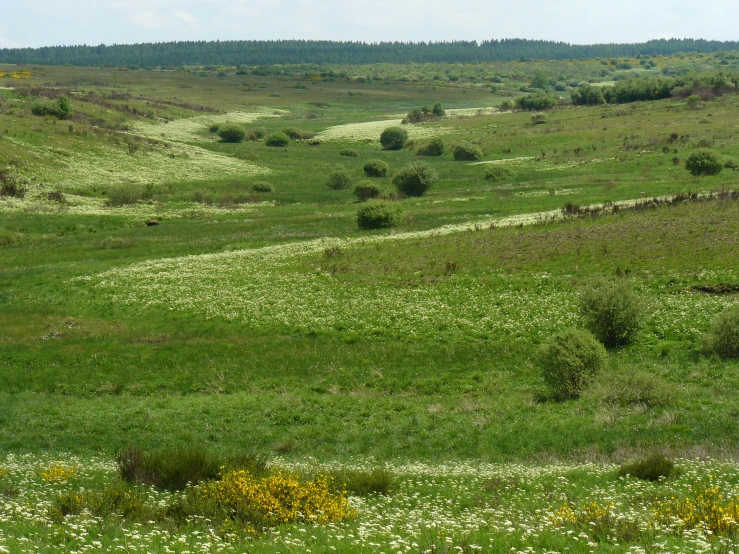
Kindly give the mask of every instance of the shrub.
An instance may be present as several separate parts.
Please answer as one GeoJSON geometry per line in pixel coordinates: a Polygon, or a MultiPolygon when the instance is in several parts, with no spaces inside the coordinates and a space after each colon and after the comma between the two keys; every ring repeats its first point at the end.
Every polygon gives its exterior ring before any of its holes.
{"type": "Polygon", "coordinates": [[[232,143],[238,143],[243,141],[246,135],[246,132],[243,127],[236,125],[231,124],[231,125],[220,126],[217,132],[218,136],[225,142],[232,143]]]}
{"type": "Polygon", "coordinates": [[[51,191],[46,194],[48,200],[51,201],[56,202],[61,204],[66,203],[66,198],[64,194],[60,191],[51,191]]]}
{"type": "Polygon", "coordinates": [[[333,471],[328,475],[331,477],[334,490],[337,492],[345,491],[353,495],[360,496],[365,496],[371,494],[379,494],[386,495],[390,493],[395,486],[395,479],[392,473],[387,469],[380,467],[376,467],[369,471],[341,469],[333,471]]]}
{"type": "Polygon", "coordinates": [[[618,475],[623,478],[628,475],[640,479],[654,482],[662,478],[669,478],[675,471],[675,466],[673,462],[664,456],[659,454],[654,454],[646,458],[623,465],[619,468],[618,475]]]}
{"type": "Polygon", "coordinates": [[[441,103],[437,103],[433,106],[432,110],[432,114],[437,117],[441,117],[445,115],[446,113],[441,103]]]}
{"type": "Polygon", "coordinates": [[[17,242],[19,237],[18,234],[8,229],[0,227],[0,246],[8,246],[13,244],[17,242]]]}
{"type": "Polygon", "coordinates": [[[382,188],[376,184],[370,181],[362,181],[353,187],[353,194],[359,201],[363,201],[378,198],[382,195],[382,188]]]}
{"type": "Polygon", "coordinates": [[[716,175],[722,171],[723,167],[723,163],[719,155],[710,150],[704,149],[700,149],[690,154],[687,159],[685,165],[686,169],[693,175],[698,176],[716,175]]]}
{"type": "Polygon", "coordinates": [[[274,187],[270,183],[264,182],[256,182],[251,185],[250,190],[256,193],[270,193],[274,192],[274,187]]]}
{"type": "Polygon", "coordinates": [[[687,107],[690,109],[697,109],[699,106],[701,101],[701,97],[697,95],[692,95],[687,98],[687,107]]]}
{"type": "Polygon", "coordinates": [[[460,161],[476,161],[481,160],[483,155],[481,150],[477,147],[472,145],[457,145],[453,151],[453,156],[455,160],[460,161]]]}
{"type": "Polygon", "coordinates": [[[426,145],[418,150],[418,155],[429,156],[442,156],[445,147],[443,141],[439,138],[434,138],[426,145]]]}
{"type": "Polygon", "coordinates": [[[502,111],[510,111],[514,109],[514,103],[509,100],[504,100],[499,106],[499,110],[502,111]]]}
{"type": "Polygon", "coordinates": [[[26,192],[26,188],[22,186],[16,181],[14,179],[12,180],[2,181],[0,184],[0,197],[11,197],[21,199],[25,197],[26,192]]]}
{"type": "Polygon", "coordinates": [[[601,281],[582,291],[580,302],[580,312],[584,320],[585,326],[601,343],[607,347],[622,346],[633,342],[642,324],[644,315],[644,301],[624,279],[615,281],[601,281]]]}
{"type": "Polygon", "coordinates": [[[116,454],[116,462],[119,474],[122,480],[132,484],[151,486],[169,490],[184,490],[188,483],[195,485],[206,480],[215,478],[219,471],[219,463],[202,448],[192,447],[187,449],[171,450],[162,450],[147,452],[130,447],[116,454]]]}
{"type": "Polygon", "coordinates": [[[364,165],[363,169],[365,174],[370,177],[385,177],[389,170],[389,165],[385,162],[381,160],[368,160],[364,165]]]}
{"type": "Polygon", "coordinates": [[[559,400],[577,398],[592,379],[606,365],[607,355],[602,345],[587,331],[576,329],[568,329],[552,336],[546,344],[542,345],[537,354],[536,361],[541,371],[543,378],[553,397],[559,400]]]}
{"type": "Polygon", "coordinates": [[[152,511],[146,504],[145,499],[142,495],[124,483],[118,482],[106,486],[100,490],[82,491],[73,491],[62,494],[56,499],[50,509],[50,515],[53,521],[59,522],[63,521],[64,517],[70,515],[79,515],[84,510],[88,510],[93,516],[105,518],[114,514],[126,518],[151,519],[152,511]]]}
{"type": "Polygon", "coordinates": [[[398,150],[403,148],[408,139],[408,134],[406,130],[399,127],[389,127],[383,131],[380,137],[380,142],[383,147],[388,150],[398,150]]]}
{"type": "Polygon", "coordinates": [[[508,169],[504,167],[494,165],[489,167],[486,171],[484,179],[494,182],[499,182],[511,179],[513,177],[513,173],[508,169]]]}
{"type": "Polygon", "coordinates": [[[273,147],[286,147],[290,141],[289,137],[285,133],[278,132],[271,135],[267,138],[265,142],[266,146],[273,147]]]}
{"type": "Polygon", "coordinates": [[[283,133],[292,140],[301,140],[313,138],[315,134],[292,127],[289,127],[282,130],[283,133]]]}
{"type": "Polygon", "coordinates": [[[598,106],[606,103],[601,87],[596,87],[589,85],[581,86],[578,90],[572,92],[571,97],[574,105],[598,106]]]}
{"type": "Polygon", "coordinates": [[[532,115],[531,120],[533,125],[539,125],[544,124],[548,121],[547,120],[546,114],[542,113],[539,113],[532,115]]]}
{"type": "Polygon", "coordinates": [[[422,161],[418,161],[408,165],[393,178],[393,182],[399,192],[409,196],[421,196],[434,184],[438,181],[438,174],[430,165],[422,161]]]}
{"type": "Polygon", "coordinates": [[[359,156],[359,152],[357,150],[353,149],[344,149],[339,152],[340,156],[350,157],[357,157],[359,156]]]}
{"type": "Polygon", "coordinates": [[[709,337],[711,349],[723,358],[739,358],[739,303],[725,310],[713,319],[710,328],[709,337]]]}
{"type": "Polygon", "coordinates": [[[333,172],[329,175],[326,185],[329,188],[335,190],[341,190],[350,188],[352,185],[352,181],[351,177],[346,170],[341,169],[333,172]]]}
{"type": "Polygon", "coordinates": [[[218,132],[220,128],[220,124],[216,123],[209,126],[209,132],[212,133],[216,133],[218,132]]]}
{"type": "Polygon", "coordinates": [[[251,129],[247,132],[246,139],[250,141],[255,141],[262,140],[266,135],[266,129],[260,127],[251,129]]]}
{"type": "Polygon", "coordinates": [[[557,106],[557,99],[552,95],[542,92],[536,92],[538,93],[521,96],[515,99],[514,104],[516,108],[526,111],[542,111],[551,109],[557,106]]]}
{"type": "Polygon", "coordinates": [[[402,210],[400,206],[395,203],[385,201],[373,200],[368,202],[357,211],[357,222],[360,229],[367,230],[386,228],[398,226],[402,223],[402,210]]]}
{"type": "Polygon", "coordinates": [[[107,250],[112,249],[121,249],[131,247],[135,245],[134,240],[130,238],[114,237],[107,237],[97,243],[97,247],[101,249],[107,250]]]}
{"type": "Polygon", "coordinates": [[[649,372],[635,370],[629,368],[624,372],[606,375],[594,382],[588,394],[601,404],[612,407],[623,408],[635,406],[644,406],[650,408],[671,406],[679,402],[679,391],[676,387],[659,376],[649,372]]]}
{"type": "Polygon", "coordinates": [[[68,119],[72,114],[72,109],[70,100],[65,96],[60,96],[56,103],[42,102],[37,103],[32,106],[31,110],[34,115],[41,116],[53,116],[59,119],[68,119]]]}

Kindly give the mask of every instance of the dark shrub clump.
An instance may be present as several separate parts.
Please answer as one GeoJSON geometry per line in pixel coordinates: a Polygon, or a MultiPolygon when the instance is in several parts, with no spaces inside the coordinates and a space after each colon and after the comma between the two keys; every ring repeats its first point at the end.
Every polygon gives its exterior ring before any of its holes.
{"type": "Polygon", "coordinates": [[[607,356],[605,349],[588,331],[576,329],[568,329],[554,335],[539,350],[536,357],[536,362],[540,369],[542,376],[552,395],[555,399],[564,400],[578,397],[584,389],[606,364],[607,356]]]}
{"type": "Polygon", "coordinates": [[[382,188],[376,184],[370,181],[362,181],[353,187],[353,194],[359,201],[363,201],[378,198],[382,195],[382,188]]]}
{"type": "Polygon", "coordinates": [[[714,318],[711,324],[709,336],[710,344],[713,351],[723,358],[739,358],[739,304],[727,309],[714,318]]]}
{"type": "Polygon", "coordinates": [[[243,141],[246,135],[246,132],[244,128],[238,125],[223,125],[225,126],[220,126],[217,132],[218,136],[225,142],[232,143],[238,143],[243,141]]]}
{"type": "Polygon", "coordinates": [[[583,291],[581,295],[580,306],[580,312],[584,320],[586,328],[602,343],[607,347],[613,347],[622,346],[633,342],[642,324],[644,316],[644,301],[624,279],[615,281],[601,281],[583,291]]]}
{"type": "Polygon", "coordinates": [[[513,177],[513,173],[508,169],[503,167],[497,166],[490,166],[486,171],[484,179],[494,182],[499,182],[511,179],[513,177]]]}
{"type": "Polygon", "coordinates": [[[335,190],[341,190],[350,188],[352,185],[352,178],[346,170],[341,169],[333,172],[329,175],[326,185],[329,188],[335,190]]]}
{"type": "Polygon", "coordinates": [[[380,137],[380,142],[383,147],[388,150],[399,150],[403,148],[408,139],[408,134],[406,130],[400,127],[390,127],[383,131],[380,137]]]}
{"type": "Polygon", "coordinates": [[[675,471],[675,463],[664,456],[659,454],[654,454],[646,458],[623,465],[619,468],[618,475],[623,478],[628,475],[640,479],[654,482],[662,478],[669,478],[675,471]]]}
{"type": "Polygon", "coordinates": [[[690,173],[696,176],[701,176],[716,175],[722,171],[724,164],[720,156],[711,150],[701,149],[690,154],[686,161],[685,167],[690,173]]]}
{"type": "Polygon", "coordinates": [[[430,165],[422,161],[418,161],[410,164],[393,177],[393,182],[399,192],[408,196],[421,196],[434,184],[438,181],[438,174],[430,165]]]}
{"type": "Polygon", "coordinates": [[[418,154],[424,156],[442,156],[445,147],[443,141],[439,138],[433,138],[429,143],[418,150],[418,154]]]}
{"type": "Polygon", "coordinates": [[[270,183],[264,182],[259,182],[251,184],[251,191],[257,193],[270,193],[274,192],[274,187],[270,183]]]}
{"type": "Polygon", "coordinates": [[[476,161],[481,160],[483,156],[482,151],[478,147],[471,145],[458,145],[454,148],[453,155],[454,159],[458,161],[476,161]]]}
{"type": "Polygon", "coordinates": [[[381,160],[368,160],[364,165],[363,169],[365,174],[370,177],[385,177],[389,170],[389,165],[385,162],[381,160]]]}
{"type": "Polygon", "coordinates": [[[290,141],[289,137],[285,133],[278,132],[271,135],[267,138],[265,142],[266,146],[273,147],[286,147],[290,141]]]}
{"type": "Polygon", "coordinates": [[[368,202],[357,211],[357,222],[360,229],[369,230],[393,227],[400,225],[402,222],[402,208],[396,203],[377,200],[368,201],[368,202]]]}
{"type": "Polygon", "coordinates": [[[340,156],[350,157],[357,157],[359,156],[359,152],[357,150],[353,149],[344,149],[339,152],[340,156]]]}

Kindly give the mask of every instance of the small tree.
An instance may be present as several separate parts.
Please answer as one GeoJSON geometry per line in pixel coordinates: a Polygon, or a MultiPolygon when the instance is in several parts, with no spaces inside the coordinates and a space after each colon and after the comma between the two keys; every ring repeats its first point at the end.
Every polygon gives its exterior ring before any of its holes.
{"type": "Polygon", "coordinates": [[[57,102],[57,117],[60,119],[68,119],[72,114],[72,108],[70,100],[67,96],[61,95],[57,102]]]}
{"type": "Polygon", "coordinates": [[[369,201],[357,211],[357,222],[360,229],[368,230],[386,228],[398,226],[402,223],[402,209],[397,203],[385,201],[372,200],[369,201]]]}
{"type": "Polygon", "coordinates": [[[362,181],[355,185],[352,192],[357,199],[362,202],[372,199],[379,198],[382,194],[382,188],[378,185],[370,181],[362,181]]]}
{"type": "Polygon", "coordinates": [[[365,174],[370,177],[376,177],[378,178],[386,176],[389,170],[389,165],[382,160],[369,160],[364,164],[363,169],[365,174]]]}
{"type": "Polygon", "coordinates": [[[432,110],[432,114],[437,117],[441,117],[445,115],[446,113],[441,103],[437,103],[433,106],[432,110]]]}
{"type": "Polygon", "coordinates": [[[380,142],[383,147],[388,150],[399,150],[403,148],[408,139],[408,134],[406,130],[400,127],[390,127],[383,131],[380,137],[380,142]]]}
{"type": "Polygon", "coordinates": [[[434,138],[426,145],[418,150],[418,155],[429,156],[442,156],[445,147],[443,141],[439,138],[434,138]]]}
{"type": "Polygon", "coordinates": [[[285,147],[289,144],[290,140],[288,136],[281,132],[276,132],[268,137],[265,141],[265,145],[271,147],[285,147]]]}
{"type": "Polygon", "coordinates": [[[531,120],[533,125],[539,125],[544,124],[548,121],[547,120],[546,114],[542,113],[537,113],[533,115],[532,114],[531,120]]]}
{"type": "Polygon", "coordinates": [[[329,188],[335,190],[342,190],[350,188],[352,184],[352,180],[351,177],[346,170],[340,169],[331,173],[328,178],[326,185],[329,188]]]}
{"type": "Polygon", "coordinates": [[[690,109],[694,110],[699,108],[701,100],[701,97],[697,95],[692,95],[687,98],[687,107],[690,109]]]}
{"type": "Polygon", "coordinates": [[[584,320],[585,326],[597,339],[607,347],[613,347],[622,346],[633,342],[643,322],[645,310],[643,298],[636,293],[627,281],[623,280],[615,281],[600,281],[582,291],[580,302],[580,313],[584,320]]]}
{"type": "Polygon", "coordinates": [[[471,145],[466,145],[458,145],[454,148],[453,155],[454,159],[458,161],[477,161],[482,159],[483,154],[479,147],[471,145]]]}
{"type": "Polygon", "coordinates": [[[238,143],[244,140],[246,133],[243,127],[236,125],[231,124],[227,125],[220,126],[217,132],[218,136],[225,142],[232,143],[238,143]]]}
{"type": "Polygon", "coordinates": [[[542,376],[552,395],[555,399],[564,400],[578,397],[584,389],[606,364],[607,354],[603,346],[587,331],[576,329],[568,329],[552,336],[547,343],[540,348],[536,356],[536,361],[542,376]]]}
{"type": "Polygon", "coordinates": [[[438,174],[430,165],[422,161],[418,161],[410,164],[393,177],[393,182],[400,193],[410,196],[421,196],[434,184],[438,181],[438,174]]]}
{"type": "Polygon", "coordinates": [[[696,176],[701,176],[716,175],[722,171],[724,165],[719,155],[710,150],[704,149],[699,149],[689,155],[686,161],[685,167],[692,174],[696,176]]]}

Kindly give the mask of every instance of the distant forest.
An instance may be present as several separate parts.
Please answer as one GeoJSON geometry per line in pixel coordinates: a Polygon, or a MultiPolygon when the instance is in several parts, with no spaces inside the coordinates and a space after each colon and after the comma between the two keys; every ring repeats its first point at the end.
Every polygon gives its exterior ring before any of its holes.
{"type": "Polygon", "coordinates": [[[170,67],[194,65],[258,66],[279,64],[324,63],[343,64],[455,62],[484,62],[544,59],[549,60],[633,57],[640,55],[670,55],[680,52],[711,52],[739,50],[739,42],[733,41],[728,42],[686,39],[654,40],[643,43],[623,44],[574,45],[562,42],[520,39],[489,40],[481,43],[464,41],[419,43],[390,42],[376,43],[290,40],[278,41],[216,41],[151,43],[128,45],[68,46],[16,49],[0,49],[0,63],[44,64],[48,65],[170,67]]]}

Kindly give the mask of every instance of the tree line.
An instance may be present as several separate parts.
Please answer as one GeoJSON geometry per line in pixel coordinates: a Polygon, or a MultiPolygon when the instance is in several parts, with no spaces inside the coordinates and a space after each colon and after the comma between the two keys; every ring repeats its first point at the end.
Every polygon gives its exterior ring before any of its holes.
{"type": "Polygon", "coordinates": [[[640,55],[671,55],[682,52],[714,52],[739,50],[739,41],[711,41],[700,39],[663,39],[631,44],[611,44],[577,45],[561,42],[521,39],[504,39],[487,41],[419,42],[388,42],[374,43],[294,40],[258,41],[214,41],[147,43],[127,45],[86,45],[12,49],[0,49],[0,63],[124,67],[178,67],[190,65],[240,65],[313,64],[330,63],[339,64],[463,62],[467,63],[543,59],[552,60],[633,57],[640,55]]]}

